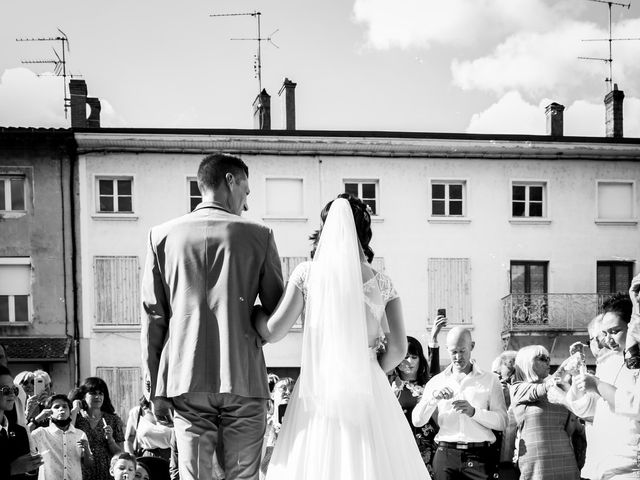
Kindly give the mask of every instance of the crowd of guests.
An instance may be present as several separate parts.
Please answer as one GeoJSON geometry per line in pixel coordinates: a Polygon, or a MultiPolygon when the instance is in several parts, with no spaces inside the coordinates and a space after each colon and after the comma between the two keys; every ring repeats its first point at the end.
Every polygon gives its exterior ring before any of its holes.
{"type": "MultiPolygon", "coordinates": [[[[619,293],[604,301],[601,313],[588,324],[589,344],[572,344],[564,362],[552,374],[549,351],[539,344],[501,353],[486,372],[471,359],[475,345],[469,330],[457,327],[449,329],[445,344],[452,363],[440,372],[438,337],[447,320],[439,314],[432,328],[426,356],[419,340],[409,336],[406,357],[389,375],[389,381],[404,412],[429,473],[436,480],[460,478],[549,479],[639,479],[640,393],[638,358],[630,354],[639,339],[629,330],[638,296],[633,287],[630,294],[619,293]],[[588,347],[596,360],[595,371],[587,371],[584,349],[588,347]]],[[[41,370],[10,375],[4,349],[0,348],[0,478],[22,479],[33,478],[37,471],[39,479],[100,480],[118,479],[165,480],[179,478],[172,418],[156,418],[152,405],[144,398],[130,411],[126,423],[115,413],[106,382],[92,376],[67,395],[54,393],[49,375],[41,370]]],[[[295,385],[293,378],[269,375],[271,394],[260,472],[264,476],[295,385]]],[[[224,472],[217,459],[214,453],[212,480],[224,479],[224,472]]],[[[634,279],[636,291],[640,281],[634,279]]]]}

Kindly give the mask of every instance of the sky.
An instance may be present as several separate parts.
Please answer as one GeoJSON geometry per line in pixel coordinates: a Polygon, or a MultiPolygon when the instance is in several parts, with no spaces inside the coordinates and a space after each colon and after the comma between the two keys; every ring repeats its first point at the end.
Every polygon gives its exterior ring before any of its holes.
{"type": "MultiPolygon", "coordinates": [[[[102,127],[164,128],[253,128],[251,105],[259,90],[253,64],[257,41],[234,41],[230,38],[256,38],[255,16],[211,17],[212,14],[261,12],[262,37],[271,37],[276,46],[264,41],[262,49],[262,86],[271,96],[272,128],[282,128],[281,100],[277,95],[285,76],[296,83],[296,120],[298,129],[476,133],[545,134],[545,106],[554,101],[564,105],[564,135],[604,136],[604,99],[608,69],[606,62],[578,60],[578,56],[607,58],[607,43],[582,40],[608,38],[608,4],[590,0],[266,0],[147,0],[98,2],[91,0],[24,0],[4,3],[0,20],[0,126],[68,127],[71,121],[63,116],[63,78],[52,76],[53,65],[21,64],[21,60],[54,58],[53,47],[61,55],[60,42],[16,42],[16,38],[57,36],[59,27],[69,38],[67,70],[86,81],[90,95],[102,101],[102,127]]],[[[640,138],[640,41],[613,41],[613,79],[624,93],[624,136],[640,138]]],[[[612,7],[613,38],[640,38],[640,1],[628,8],[612,7]]]]}

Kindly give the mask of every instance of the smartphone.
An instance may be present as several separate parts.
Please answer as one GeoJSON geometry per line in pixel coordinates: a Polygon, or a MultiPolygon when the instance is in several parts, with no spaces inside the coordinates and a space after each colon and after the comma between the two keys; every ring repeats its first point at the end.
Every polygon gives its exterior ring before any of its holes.
{"type": "Polygon", "coordinates": [[[444,308],[439,308],[437,311],[437,315],[446,317],[446,309],[444,308]]]}
{"type": "Polygon", "coordinates": [[[41,377],[36,377],[34,380],[34,395],[36,396],[40,395],[44,390],[45,392],[45,379],[41,377]]]}

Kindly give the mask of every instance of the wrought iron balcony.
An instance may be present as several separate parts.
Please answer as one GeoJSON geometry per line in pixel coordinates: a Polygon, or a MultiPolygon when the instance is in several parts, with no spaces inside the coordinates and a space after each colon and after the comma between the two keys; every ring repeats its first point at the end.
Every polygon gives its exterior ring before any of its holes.
{"type": "Polygon", "coordinates": [[[545,294],[511,294],[502,298],[503,314],[503,331],[560,330],[580,330],[584,331],[593,317],[600,313],[602,302],[609,294],[586,293],[582,294],[556,293],[547,293],[545,294]]]}

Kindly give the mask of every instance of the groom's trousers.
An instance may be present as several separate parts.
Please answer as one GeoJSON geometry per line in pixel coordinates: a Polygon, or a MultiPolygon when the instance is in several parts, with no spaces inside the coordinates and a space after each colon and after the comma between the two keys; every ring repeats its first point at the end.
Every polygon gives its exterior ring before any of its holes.
{"type": "Polygon", "coordinates": [[[220,441],[223,445],[223,456],[217,459],[225,471],[225,479],[230,480],[257,480],[259,476],[259,469],[261,450],[265,429],[267,402],[265,398],[253,398],[243,397],[229,393],[186,393],[172,399],[175,411],[174,425],[177,444],[180,480],[212,479],[212,457],[220,441]]]}

